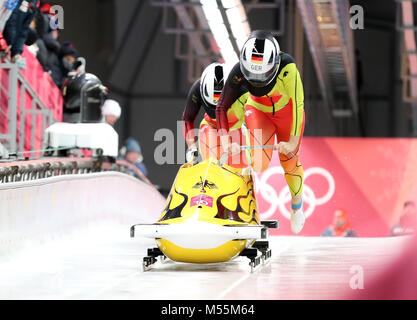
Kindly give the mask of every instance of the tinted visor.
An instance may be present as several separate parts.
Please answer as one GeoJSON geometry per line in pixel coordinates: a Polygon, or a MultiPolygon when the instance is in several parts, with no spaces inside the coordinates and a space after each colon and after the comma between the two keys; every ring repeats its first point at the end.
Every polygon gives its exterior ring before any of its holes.
{"type": "MultiPolygon", "coordinates": [[[[276,73],[278,69],[278,64],[275,64],[273,68],[268,71],[268,72],[260,74],[254,73],[249,70],[247,70],[241,63],[241,70],[246,80],[252,85],[256,87],[262,87],[268,85],[272,80],[276,74],[276,73]]],[[[259,67],[255,65],[251,65],[251,67],[255,67],[253,68],[259,67]]]]}

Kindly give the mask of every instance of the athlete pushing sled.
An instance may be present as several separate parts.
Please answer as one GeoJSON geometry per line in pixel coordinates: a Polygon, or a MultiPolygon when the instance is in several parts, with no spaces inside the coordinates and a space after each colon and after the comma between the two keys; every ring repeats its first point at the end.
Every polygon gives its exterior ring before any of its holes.
{"type": "MultiPolygon", "coordinates": [[[[242,174],[227,161],[218,161],[210,156],[211,148],[209,143],[206,158],[201,164],[191,160],[181,167],[175,180],[162,215],[155,224],[131,226],[132,237],[136,233],[155,239],[158,247],[148,250],[148,256],[144,258],[143,265],[145,270],[156,262],[158,256],[167,257],[180,262],[202,263],[225,262],[239,255],[249,256],[252,270],[263,261],[269,259],[271,255],[266,239],[268,227],[277,227],[277,222],[261,222],[258,215],[251,179],[242,174]]],[[[233,68],[226,81],[216,108],[216,125],[220,135],[223,152],[232,156],[241,153],[243,148],[238,142],[230,143],[230,107],[239,100],[245,87],[250,91],[245,106],[245,120],[250,143],[250,165],[258,172],[264,171],[269,165],[273,150],[278,150],[292,198],[291,228],[294,233],[299,233],[303,227],[305,219],[302,208],[303,169],[299,161],[298,153],[304,128],[303,89],[299,73],[292,58],[287,54],[280,52],[278,43],[268,31],[254,31],[246,42],[242,50],[239,63],[233,68]],[[278,144],[274,145],[276,136],[278,144]]],[[[220,69],[214,66],[213,89],[219,82],[220,69]]],[[[187,139],[192,157],[196,157],[194,140],[187,139]]],[[[185,134],[188,139],[188,132],[186,127],[185,134]]],[[[209,127],[216,128],[213,122],[209,127]]],[[[204,94],[200,86],[200,95],[204,94]]],[[[214,116],[210,116],[211,123],[214,116]]]]}
{"type": "Polygon", "coordinates": [[[241,50],[240,61],[233,68],[228,77],[217,105],[216,112],[217,124],[223,149],[232,155],[240,152],[241,148],[235,143],[231,143],[229,133],[229,124],[227,120],[227,112],[243,87],[247,88],[250,94],[245,106],[245,121],[248,131],[250,143],[253,148],[251,152],[251,165],[257,173],[267,169],[271,160],[273,149],[278,150],[281,164],[285,172],[285,177],[292,196],[291,209],[291,230],[297,234],[302,230],[305,221],[302,198],[303,184],[303,168],[300,162],[298,154],[303,134],[305,122],[304,105],[304,96],[302,82],[294,60],[291,56],[281,51],[278,43],[270,32],[264,31],[253,31],[241,50]],[[273,148],[276,137],[278,144],[273,148]]]}

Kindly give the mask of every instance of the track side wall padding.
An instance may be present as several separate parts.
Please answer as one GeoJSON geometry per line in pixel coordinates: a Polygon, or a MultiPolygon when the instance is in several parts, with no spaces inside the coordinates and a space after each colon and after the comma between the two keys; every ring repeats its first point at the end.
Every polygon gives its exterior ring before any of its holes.
{"type": "Polygon", "coordinates": [[[129,226],[138,223],[153,223],[157,220],[161,213],[166,199],[149,185],[127,175],[116,172],[105,172],[82,175],[66,175],[26,182],[19,182],[0,185],[0,252],[12,250],[27,243],[42,242],[54,237],[64,235],[79,228],[92,226],[96,223],[107,222],[121,223],[126,225],[126,235],[129,236],[129,226]]]}

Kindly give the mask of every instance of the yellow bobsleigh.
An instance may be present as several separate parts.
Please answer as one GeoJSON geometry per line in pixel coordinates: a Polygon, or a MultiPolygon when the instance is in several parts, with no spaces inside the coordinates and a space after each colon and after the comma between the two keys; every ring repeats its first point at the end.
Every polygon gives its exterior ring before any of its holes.
{"type": "Polygon", "coordinates": [[[198,164],[186,163],[180,169],[167,199],[166,206],[159,220],[153,224],[139,224],[131,227],[131,236],[139,235],[148,238],[154,238],[158,248],[148,249],[148,256],[144,258],[143,265],[145,271],[156,262],[157,256],[166,257],[178,262],[197,263],[215,263],[228,261],[240,255],[248,256],[252,270],[272,255],[266,240],[268,227],[278,228],[278,221],[260,222],[254,192],[254,184],[249,170],[245,170],[248,174],[242,173],[242,169],[236,169],[225,164],[220,165],[216,159],[208,159],[198,164]]]}

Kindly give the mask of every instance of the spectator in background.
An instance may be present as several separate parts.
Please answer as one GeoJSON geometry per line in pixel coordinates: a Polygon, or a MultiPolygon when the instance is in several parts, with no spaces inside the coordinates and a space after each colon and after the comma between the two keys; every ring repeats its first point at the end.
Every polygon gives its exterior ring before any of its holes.
{"type": "Polygon", "coordinates": [[[43,4],[41,7],[38,19],[42,22],[38,32],[43,34],[38,44],[39,50],[38,55],[38,59],[44,68],[51,76],[56,85],[61,88],[70,73],[76,70],[80,65],[77,61],[78,52],[74,47],[72,43],[68,42],[64,43],[62,46],[58,40],[59,34],[58,24],[56,20],[55,15],[49,4],[43,4]]]}
{"type": "Polygon", "coordinates": [[[60,42],[58,40],[59,35],[59,31],[57,30],[51,29],[49,24],[49,20],[47,16],[43,15],[44,20],[46,17],[47,25],[47,32],[43,35],[42,39],[46,48],[46,55],[44,58],[45,64],[44,68],[46,72],[51,72],[53,64],[58,64],[57,60],[58,61],[59,60],[58,55],[59,50],[61,46],[60,42]]]}
{"type": "Polygon", "coordinates": [[[43,25],[43,29],[38,31],[42,32],[41,33],[41,44],[37,43],[40,49],[39,52],[38,59],[44,68],[45,71],[51,73],[52,66],[55,64],[58,64],[58,53],[61,47],[59,40],[58,42],[59,34],[59,30],[53,26],[55,25],[50,21],[53,19],[53,15],[51,12],[51,6],[48,4],[43,4],[40,8],[38,15],[38,20],[44,20],[40,23],[43,25]]]}
{"type": "Polygon", "coordinates": [[[120,117],[121,115],[121,108],[118,102],[114,100],[110,99],[106,99],[102,107],[103,122],[105,122],[112,126],[114,126],[114,125],[120,117]]]}
{"type": "Polygon", "coordinates": [[[38,35],[37,30],[37,23],[36,18],[34,18],[29,26],[29,29],[25,45],[28,46],[28,50],[36,57],[38,53],[39,49],[38,45],[37,44],[38,35]]]}
{"type": "Polygon", "coordinates": [[[51,68],[51,76],[56,85],[61,88],[67,78],[69,73],[74,70],[77,57],[78,54],[77,51],[71,43],[65,42],[60,48],[57,55],[50,56],[51,60],[49,61],[51,68]]]}
{"type": "Polygon", "coordinates": [[[4,37],[8,45],[11,46],[11,61],[19,66],[19,68],[25,69],[25,60],[20,56],[23,52],[23,47],[26,41],[28,34],[29,30],[29,26],[33,19],[38,6],[39,2],[38,0],[19,0],[19,1],[15,9],[12,13],[6,24],[4,31],[4,37]]]}
{"type": "Polygon", "coordinates": [[[68,72],[75,70],[74,69],[74,65],[77,59],[78,53],[76,49],[74,47],[72,43],[66,42],[61,47],[59,52],[59,56],[63,67],[65,72],[65,77],[68,72]]]}
{"type": "Polygon", "coordinates": [[[51,5],[48,3],[44,3],[40,6],[39,10],[42,14],[49,17],[49,18],[53,18],[55,17],[55,13],[51,9],[51,5]]]}
{"type": "Polygon", "coordinates": [[[48,16],[44,14],[40,11],[37,11],[34,18],[35,22],[35,28],[37,36],[36,45],[37,49],[37,53],[36,57],[42,66],[47,73],[50,69],[47,64],[48,58],[48,50],[45,43],[44,38],[48,33],[49,29],[49,21],[48,16]]]}
{"type": "Polygon", "coordinates": [[[409,235],[415,233],[417,225],[417,211],[416,204],[412,201],[408,201],[404,203],[403,209],[403,213],[400,218],[399,222],[391,228],[390,235],[391,236],[409,235]]]}
{"type": "Polygon", "coordinates": [[[334,217],[333,224],[330,226],[325,230],[323,232],[320,236],[337,237],[357,237],[357,234],[351,229],[351,225],[349,219],[348,219],[346,211],[342,209],[337,209],[334,214],[334,217]]]}
{"type": "Polygon", "coordinates": [[[4,38],[3,33],[5,26],[13,11],[16,7],[19,1],[20,0],[0,0],[0,51],[6,52],[7,54],[10,49],[10,48],[4,38]]]}
{"type": "Polygon", "coordinates": [[[49,27],[50,23],[49,21],[49,17],[41,12],[40,10],[36,10],[34,18],[29,26],[29,30],[25,45],[28,46],[29,51],[36,56],[43,67],[46,65],[47,57],[47,50],[43,38],[48,32],[50,28],[49,27]]]}
{"type": "Polygon", "coordinates": [[[120,152],[122,157],[121,159],[126,161],[137,167],[146,177],[148,173],[146,168],[143,162],[143,157],[140,145],[139,145],[138,141],[131,137],[126,140],[126,141],[123,148],[122,148],[120,152]]]}

